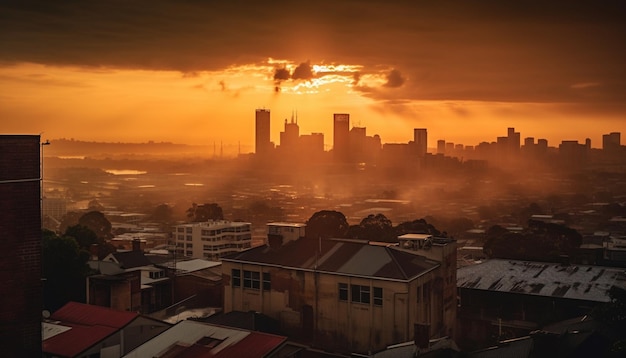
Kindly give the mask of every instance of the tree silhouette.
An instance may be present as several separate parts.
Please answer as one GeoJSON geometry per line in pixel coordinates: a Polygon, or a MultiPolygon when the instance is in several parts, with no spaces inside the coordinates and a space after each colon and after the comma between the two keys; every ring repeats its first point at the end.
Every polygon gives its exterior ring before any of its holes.
{"type": "Polygon", "coordinates": [[[320,238],[324,239],[333,238],[345,238],[348,231],[349,225],[344,214],[340,212],[331,210],[322,210],[313,214],[306,223],[307,224],[306,231],[306,237],[312,239],[316,239],[320,238]]]}
{"type": "Polygon", "coordinates": [[[112,226],[109,220],[105,216],[102,212],[98,211],[92,211],[85,214],[78,219],[78,224],[85,226],[92,230],[96,235],[100,241],[104,241],[113,237],[112,230],[112,226]]]}
{"type": "Polygon", "coordinates": [[[371,214],[361,220],[360,224],[355,227],[351,227],[351,232],[348,236],[350,237],[372,241],[395,242],[397,238],[391,221],[384,215],[380,213],[375,215],[371,214]]]}
{"type": "Polygon", "coordinates": [[[78,224],[67,228],[64,234],[65,237],[70,237],[74,238],[77,242],[80,249],[88,250],[94,244],[98,244],[99,240],[96,234],[89,228],[83,225],[78,224]]]}
{"type": "Polygon", "coordinates": [[[200,205],[193,203],[191,208],[187,209],[187,217],[190,222],[205,222],[209,220],[224,220],[223,209],[216,203],[208,203],[200,205]]]}
{"type": "Polygon", "coordinates": [[[85,302],[85,278],[89,271],[87,263],[89,256],[88,252],[80,249],[76,240],[72,237],[66,236],[60,237],[48,230],[43,230],[42,264],[44,283],[44,308],[54,311],[70,301],[85,302]]]}

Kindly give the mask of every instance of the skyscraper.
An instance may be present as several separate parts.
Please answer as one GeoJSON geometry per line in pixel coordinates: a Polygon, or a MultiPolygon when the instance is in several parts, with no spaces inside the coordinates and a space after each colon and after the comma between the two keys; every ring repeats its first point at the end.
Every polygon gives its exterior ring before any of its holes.
{"type": "Polygon", "coordinates": [[[255,136],[255,153],[260,156],[267,155],[271,148],[270,133],[270,111],[266,109],[256,109],[255,120],[256,129],[255,136]]]}
{"type": "Polygon", "coordinates": [[[42,310],[41,259],[42,255],[41,204],[40,135],[0,135],[0,229],[2,233],[2,250],[0,250],[0,286],[3,292],[0,299],[0,346],[4,357],[34,357],[41,356],[41,324],[42,310]]]}
{"type": "Polygon", "coordinates": [[[427,152],[427,129],[425,128],[415,128],[414,131],[414,142],[417,149],[417,155],[421,157],[425,156],[427,152]]]}
{"type": "Polygon", "coordinates": [[[344,163],[349,161],[349,114],[343,113],[335,113],[333,116],[333,153],[335,161],[344,163]]]}

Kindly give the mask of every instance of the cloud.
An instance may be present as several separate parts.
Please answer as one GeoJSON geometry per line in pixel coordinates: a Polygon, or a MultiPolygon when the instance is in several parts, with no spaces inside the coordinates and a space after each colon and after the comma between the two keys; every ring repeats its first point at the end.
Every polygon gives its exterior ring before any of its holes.
{"type": "Polygon", "coordinates": [[[402,75],[399,70],[395,69],[392,69],[387,75],[387,81],[384,86],[386,87],[395,88],[400,87],[405,83],[405,79],[402,75]]]}
{"type": "Polygon", "coordinates": [[[274,80],[279,81],[287,80],[292,77],[289,71],[289,70],[284,67],[280,68],[276,68],[274,74],[274,80]]]}
{"type": "Polygon", "coordinates": [[[292,75],[292,79],[299,80],[297,79],[302,79],[307,80],[311,79],[315,76],[314,75],[311,68],[310,61],[308,61],[300,64],[296,67],[292,75]]]}
{"type": "Polygon", "coordinates": [[[219,84],[222,92],[227,91],[227,87],[224,81],[220,79],[219,84]]]}

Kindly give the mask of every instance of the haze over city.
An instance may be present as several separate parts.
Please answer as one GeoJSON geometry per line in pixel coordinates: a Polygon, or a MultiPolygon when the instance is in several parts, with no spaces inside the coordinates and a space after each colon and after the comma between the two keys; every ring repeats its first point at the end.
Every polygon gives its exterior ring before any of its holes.
{"type": "Polygon", "coordinates": [[[410,141],[413,128],[429,128],[429,148],[439,139],[471,145],[497,137],[509,125],[555,144],[563,140],[592,140],[592,147],[600,147],[602,133],[626,131],[626,75],[623,67],[625,34],[623,3],[615,1],[592,2],[529,2],[511,4],[494,1],[471,3],[456,1],[437,2],[323,1],[302,3],[198,2],[54,2],[3,2],[0,23],[0,114],[4,133],[43,133],[44,138],[74,138],[87,141],[126,142],[166,141],[175,143],[240,145],[247,152],[254,147],[254,124],[251,112],[258,107],[272,110],[271,139],[277,143],[283,120],[297,110],[301,133],[324,132],[326,148],[331,149],[332,113],[351,113],[351,122],[381,136],[383,143],[410,141]]]}

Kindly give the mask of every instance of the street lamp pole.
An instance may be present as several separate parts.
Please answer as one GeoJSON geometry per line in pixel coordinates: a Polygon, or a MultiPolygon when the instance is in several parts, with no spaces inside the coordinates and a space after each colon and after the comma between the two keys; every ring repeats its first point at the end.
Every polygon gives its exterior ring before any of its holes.
{"type": "Polygon", "coordinates": [[[41,149],[40,153],[41,157],[40,162],[40,196],[41,226],[42,230],[44,227],[44,209],[43,207],[44,189],[43,185],[44,181],[44,146],[50,145],[51,144],[49,140],[44,141],[46,142],[41,142],[41,149]]]}

